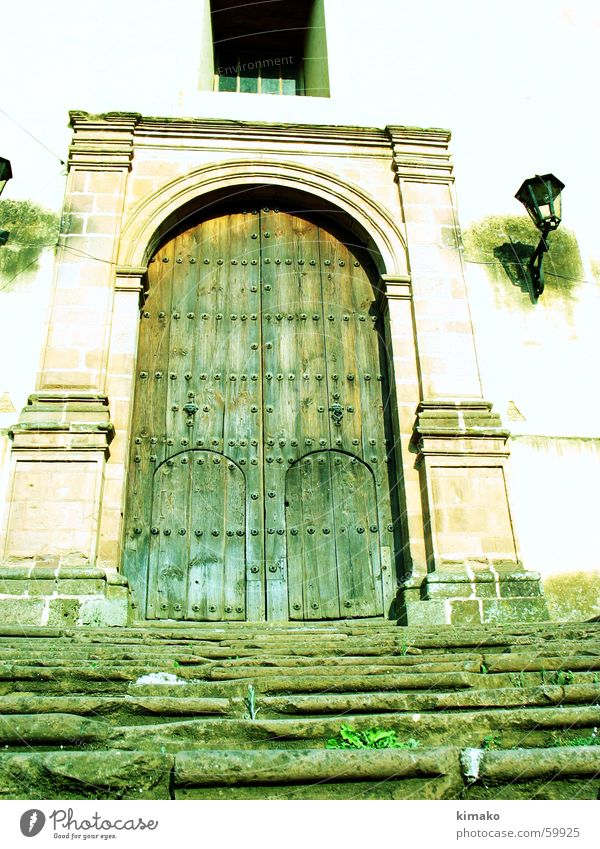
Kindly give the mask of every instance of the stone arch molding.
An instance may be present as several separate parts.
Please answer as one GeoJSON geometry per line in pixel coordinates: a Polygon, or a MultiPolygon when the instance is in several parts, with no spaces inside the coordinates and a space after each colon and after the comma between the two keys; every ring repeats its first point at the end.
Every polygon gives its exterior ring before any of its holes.
{"type": "Polygon", "coordinates": [[[207,165],[167,182],[136,205],[125,221],[121,236],[118,266],[144,268],[157,245],[161,225],[180,208],[216,192],[255,185],[289,188],[316,196],[346,213],[368,233],[379,253],[383,264],[382,274],[409,277],[406,241],[392,214],[361,188],[338,177],[316,169],[290,162],[245,160],[236,160],[207,165]]]}

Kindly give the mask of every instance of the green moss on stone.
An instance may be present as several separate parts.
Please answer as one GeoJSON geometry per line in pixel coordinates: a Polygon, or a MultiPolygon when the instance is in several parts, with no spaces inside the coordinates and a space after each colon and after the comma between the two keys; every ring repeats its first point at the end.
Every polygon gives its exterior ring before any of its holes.
{"type": "Polygon", "coordinates": [[[579,571],[554,575],[544,579],[544,590],[551,618],[558,621],[587,621],[600,616],[600,571],[579,571]]]}
{"type": "Polygon", "coordinates": [[[0,228],[10,232],[8,243],[0,249],[0,278],[3,288],[8,289],[16,278],[27,270],[36,271],[41,253],[57,242],[60,226],[60,219],[58,214],[27,200],[2,200],[0,204],[0,228]]]}
{"type": "MultiPolygon", "coordinates": [[[[463,238],[466,261],[485,264],[492,279],[507,286],[516,286],[529,293],[528,263],[540,239],[540,234],[527,216],[493,215],[476,222],[464,231],[463,238]]],[[[585,275],[576,236],[563,226],[548,236],[549,251],[543,259],[546,290],[558,294],[564,298],[570,298],[585,275]]]]}

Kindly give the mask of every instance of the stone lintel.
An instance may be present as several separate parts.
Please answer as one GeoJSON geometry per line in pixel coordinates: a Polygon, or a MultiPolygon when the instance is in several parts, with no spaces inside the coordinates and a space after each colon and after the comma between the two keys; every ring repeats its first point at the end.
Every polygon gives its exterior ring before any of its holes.
{"type": "MultiPolygon", "coordinates": [[[[75,109],[70,113],[70,124],[75,136],[73,151],[77,150],[77,138],[102,145],[100,141],[122,139],[126,132],[149,138],[180,138],[252,141],[275,141],[292,144],[303,143],[328,144],[385,149],[389,150],[391,146],[401,168],[406,167],[411,175],[431,176],[435,179],[441,175],[447,182],[452,169],[448,152],[448,146],[451,135],[447,129],[391,125],[384,128],[352,125],[321,125],[294,123],[251,121],[242,121],[220,118],[143,116],[134,112],[113,112],[94,114],[75,109]]],[[[93,157],[94,147],[87,153],[93,157]]]]}

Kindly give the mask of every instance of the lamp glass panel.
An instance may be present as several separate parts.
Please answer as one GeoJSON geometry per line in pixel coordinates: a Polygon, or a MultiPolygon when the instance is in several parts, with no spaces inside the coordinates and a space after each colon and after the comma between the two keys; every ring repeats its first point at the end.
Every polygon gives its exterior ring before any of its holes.
{"type": "Polygon", "coordinates": [[[3,188],[7,181],[11,178],[12,174],[11,167],[9,160],[0,157],[0,185],[3,188]]]}
{"type": "Polygon", "coordinates": [[[261,92],[264,94],[280,94],[280,78],[281,72],[279,67],[263,67],[261,74],[261,92]]]}

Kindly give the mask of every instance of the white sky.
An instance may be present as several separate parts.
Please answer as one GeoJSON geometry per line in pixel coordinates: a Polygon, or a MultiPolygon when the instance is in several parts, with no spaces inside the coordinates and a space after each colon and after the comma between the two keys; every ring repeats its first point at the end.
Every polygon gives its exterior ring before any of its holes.
{"type": "MultiPolygon", "coordinates": [[[[455,158],[460,216],[463,224],[489,213],[522,211],[513,196],[522,179],[550,170],[565,182],[564,225],[576,231],[585,254],[600,258],[594,201],[600,196],[600,176],[597,163],[599,130],[598,85],[600,78],[600,1],[591,0],[327,0],[329,53],[332,84],[332,100],[203,94],[181,101],[181,92],[194,90],[200,43],[200,0],[21,0],[3,9],[0,106],[65,160],[68,145],[67,112],[71,107],[91,111],[126,110],[157,114],[195,115],[378,125],[389,123],[449,127],[453,132],[452,150],[455,158]]],[[[2,197],[30,197],[56,209],[60,206],[64,184],[59,162],[0,113],[0,154],[11,159],[15,175],[2,197]]]]}

